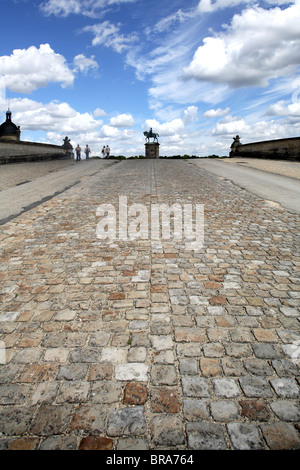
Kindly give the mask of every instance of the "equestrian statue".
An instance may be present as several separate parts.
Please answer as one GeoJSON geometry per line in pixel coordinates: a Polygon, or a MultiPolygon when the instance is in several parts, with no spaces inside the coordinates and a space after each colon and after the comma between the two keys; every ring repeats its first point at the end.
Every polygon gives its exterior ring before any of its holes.
{"type": "Polygon", "coordinates": [[[146,137],[146,141],[149,142],[150,142],[150,139],[153,138],[153,142],[157,141],[158,143],[158,140],[159,134],[155,133],[154,134],[151,127],[149,132],[144,132],[144,136],[146,137]]]}

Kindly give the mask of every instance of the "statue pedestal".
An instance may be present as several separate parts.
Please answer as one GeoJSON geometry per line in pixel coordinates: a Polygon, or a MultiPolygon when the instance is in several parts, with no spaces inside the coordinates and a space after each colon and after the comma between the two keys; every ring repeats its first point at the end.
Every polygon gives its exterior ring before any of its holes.
{"type": "Polygon", "coordinates": [[[158,143],[146,143],[145,146],[145,158],[148,159],[159,159],[159,148],[160,144],[158,143]]]}

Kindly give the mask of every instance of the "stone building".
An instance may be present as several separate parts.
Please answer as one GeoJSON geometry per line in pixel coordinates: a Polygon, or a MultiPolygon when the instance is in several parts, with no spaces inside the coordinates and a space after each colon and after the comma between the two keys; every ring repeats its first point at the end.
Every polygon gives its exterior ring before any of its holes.
{"type": "Polygon", "coordinates": [[[11,118],[12,114],[9,108],[6,114],[6,120],[0,127],[0,141],[20,141],[21,132],[20,127],[21,126],[17,126],[12,122],[11,118]]]}
{"type": "Polygon", "coordinates": [[[62,146],[24,141],[20,141],[21,131],[20,126],[15,125],[12,121],[12,114],[9,108],[6,114],[6,121],[0,125],[0,164],[33,161],[39,161],[57,159],[74,159],[73,148],[68,137],[65,138],[62,146]]]}
{"type": "Polygon", "coordinates": [[[231,146],[230,157],[262,158],[269,159],[288,160],[295,161],[300,161],[300,137],[280,139],[242,144],[238,135],[234,139],[234,141],[231,146]]]}

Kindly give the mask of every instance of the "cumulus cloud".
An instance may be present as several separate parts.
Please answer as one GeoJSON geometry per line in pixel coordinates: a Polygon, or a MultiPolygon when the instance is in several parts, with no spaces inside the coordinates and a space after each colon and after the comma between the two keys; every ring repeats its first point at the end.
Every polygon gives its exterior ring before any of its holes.
{"type": "Polygon", "coordinates": [[[185,110],[184,111],[184,123],[187,124],[195,120],[197,120],[198,112],[198,107],[196,106],[190,106],[185,110]]]}
{"type": "Polygon", "coordinates": [[[66,63],[65,58],[61,55],[54,52],[49,44],[41,44],[39,48],[32,46],[27,49],[17,49],[9,56],[4,56],[0,57],[0,78],[2,85],[14,92],[23,93],[30,93],[38,88],[45,87],[51,82],[60,83],[63,88],[73,85],[75,76],[66,63]]]}
{"type": "Polygon", "coordinates": [[[75,69],[75,70],[79,70],[82,74],[87,74],[89,70],[97,70],[99,67],[97,62],[95,60],[93,55],[89,58],[87,57],[83,54],[78,54],[80,55],[75,56],[73,63],[74,63],[75,69]]]}
{"type": "Polygon", "coordinates": [[[212,131],[212,135],[218,135],[216,136],[223,135],[235,135],[237,134],[242,135],[246,133],[249,133],[250,129],[250,127],[242,117],[233,117],[230,115],[223,120],[218,122],[215,127],[212,131]]]}
{"type": "Polygon", "coordinates": [[[94,114],[94,117],[106,116],[106,112],[102,109],[100,108],[96,108],[96,109],[93,114],[94,114]]]}
{"type": "Polygon", "coordinates": [[[119,132],[120,133],[118,129],[109,125],[103,125],[100,132],[101,137],[115,138],[119,136],[119,132]]]}
{"type": "Polygon", "coordinates": [[[133,118],[132,115],[128,114],[121,114],[116,117],[111,118],[110,121],[110,125],[113,127],[121,128],[130,127],[134,126],[135,123],[133,118]]]}
{"type": "MultiPolygon", "coordinates": [[[[186,78],[191,78],[201,81],[205,81],[213,83],[225,83],[233,87],[254,86],[267,86],[270,79],[286,75],[293,72],[299,64],[300,34],[299,24],[300,20],[300,3],[298,2],[284,9],[278,7],[267,10],[257,6],[245,10],[240,14],[234,15],[230,26],[226,26],[224,31],[216,35],[204,38],[203,45],[198,48],[191,62],[184,70],[186,78]]],[[[205,3],[209,5],[210,1],[205,3]]]]}
{"type": "Polygon", "coordinates": [[[230,108],[226,107],[228,108],[224,109],[219,108],[215,110],[216,109],[212,109],[207,111],[203,114],[204,117],[213,118],[223,116],[227,114],[230,110],[230,108]]]}
{"type": "Polygon", "coordinates": [[[299,119],[295,119],[292,117],[287,116],[282,119],[277,119],[271,120],[261,119],[255,121],[249,117],[241,117],[228,115],[223,120],[219,121],[211,132],[213,137],[217,137],[225,141],[232,142],[232,138],[236,135],[240,135],[242,143],[254,142],[256,141],[294,137],[300,134],[300,123],[299,119]]]}
{"type": "Polygon", "coordinates": [[[169,122],[166,122],[162,124],[155,119],[151,119],[146,121],[146,124],[145,129],[153,128],[153,132],[157,133],[161,136],[170,136],[175,134],[184,130],[185,126],[183,121],[180,117],[169,122]]]}
{"type": "Polygon", "coordinates": [[[298,102],[292,103],[287,105],[285,101],[282,100],[270,106],[266,112],[266,115],[281,116],[283,116],[300,117],[300,102],[298,102]]]}
{"type": "MultiPolygon", "coordinates": [[[[66,102],[60,102],[52,101],[48,103],[43,103],[32,100],[19,98],[11,99],[10,105],[13,112],[13,119],[15,123],[21,126],[22,131],[32,131],[38,130],[55,133],[73,135],[83,131],[87,132],[93,131],[101,126],[103,122],[95,119],[88,113],[80,113],[73,108],[66,102]]],[[[1,101],[0,106],[4,110],[6,106],[5,99],[1,101]]]]}

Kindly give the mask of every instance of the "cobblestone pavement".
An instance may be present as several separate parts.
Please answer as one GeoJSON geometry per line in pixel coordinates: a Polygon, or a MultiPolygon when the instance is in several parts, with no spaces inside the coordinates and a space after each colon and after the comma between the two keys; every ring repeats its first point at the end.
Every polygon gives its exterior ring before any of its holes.
{"type": "Polygon", "coordinates": [[[1,240],[0,391],[0,449],[113,449],[117,450],[272,449],[300,449],[299,361],[300,351],[299,296],[299,216],[278,208],[230,183],[222,180],[190,163],[175,160],[137,161],[120,162],[85,180],[79,187],[74,187],[2,226],[1,240]],[[183,240],[101,240],[96,237],[97,209],[100,204],[110,203],[119,211],[119,196],[128,196],[128,205],[139,203],[149,208],[156,203],[199,203],[205,206],[205,242],[202,249],[194,252],[188,249],[183,240]]]}

